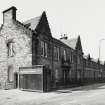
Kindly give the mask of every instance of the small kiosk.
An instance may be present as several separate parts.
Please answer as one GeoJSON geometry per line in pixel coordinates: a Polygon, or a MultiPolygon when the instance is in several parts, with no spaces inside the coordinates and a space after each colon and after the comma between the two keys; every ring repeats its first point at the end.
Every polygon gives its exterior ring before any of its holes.
{"type": "Polygon", "coordinates": [[[34,65],[36,66],[28,67],[21,67],[19,70],[18,77],[19,75],[19,79],[18,83],[19,81],[18,85],[19,89],[23,90],[34,91],[46,92],[50,90],[51,88],[50,89],[50,84],[51,78],[50,80],[51,76],[51,71],[52,70],[48,69],[48,67],[41,65],[34,65]]]}

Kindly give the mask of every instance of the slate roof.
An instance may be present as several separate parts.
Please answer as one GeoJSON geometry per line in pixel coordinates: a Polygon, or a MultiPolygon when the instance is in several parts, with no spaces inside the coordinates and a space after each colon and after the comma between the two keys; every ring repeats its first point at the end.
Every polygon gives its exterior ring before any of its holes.
{"type": "Polygon", "coordinates": [[[75,38],[71,39],[61,39],[61,41],[70,47],[74,49],[76,48],[76,46],[78,38],[75,38]]]}
{"type": "MultiPolygon", "coordinates": [[[[91,62],[92,61],[96,63],[98,63],[98,59],[99,61],[98,57],[97,59],[91,58],[91,62]]],[[[85,59],[88,59],[88,55],[83,55],[84,60],[85,59]]],[[[100,64],[104,64],[104,62],[102,61],[100,61],[100,64]]]]}
{"type": "Polygon", "coordinates": [[[96,59],[92,58],[91,60],[97,63],[98,61],[98,59],[96,59]]]}
{"type": "Polygon", "coordinates": [[[22,23],[25,25],[29,27],[30,29],[35,30],[41,18],[41,16],[40,16],[33,18],[22,23]]]}

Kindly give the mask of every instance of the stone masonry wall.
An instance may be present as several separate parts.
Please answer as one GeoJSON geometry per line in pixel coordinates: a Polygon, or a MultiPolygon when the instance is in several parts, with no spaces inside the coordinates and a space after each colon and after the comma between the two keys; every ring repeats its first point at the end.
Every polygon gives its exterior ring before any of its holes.
{"type": "Polygon", "coordinates": [[[11,88],[15,87],[14,86],[14,80],[11,84],[11,86],[6,85],[7,82],[8,84],[8,67],[11,66],[13,67],[13,71],[14,73],[19,71],[19,67],[31,66],[32,64],[32,53],[31,49],[32,43],[31,38],[32,40],[32,33],[31,31],[27,29],[19,23],[14,20],[10,20],[12,21],[7,22],[9,23],[3,24],[2,28],[0,32],[0,88],[6,89],[11,88]],[[9,57],[8,55],[7,42],[11,40],[13,41],[14,55],[13,57],[9,57]]]}

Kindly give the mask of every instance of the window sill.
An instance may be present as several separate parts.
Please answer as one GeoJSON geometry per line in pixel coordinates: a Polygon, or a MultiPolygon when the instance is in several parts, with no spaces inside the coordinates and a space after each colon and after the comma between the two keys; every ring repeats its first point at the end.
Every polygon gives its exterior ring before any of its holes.
{"type": "Polygon", "coordinates": [[[48,57],[42,56],[41,57],[41,58],[48,59],[48,57]]]}
{"type": "Polygon", "coordinates": [[[9,81],[8,79],[8,83],[13,83],[15,81],[9,81]]]}

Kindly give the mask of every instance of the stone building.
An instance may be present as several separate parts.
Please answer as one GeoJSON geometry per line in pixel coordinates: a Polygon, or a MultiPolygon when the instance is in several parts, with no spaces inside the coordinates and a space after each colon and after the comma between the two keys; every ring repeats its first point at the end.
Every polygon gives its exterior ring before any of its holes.
{"type": "Polygon", "coordinates": [[[78,36],[78,38],[73,39],[69,39],[65,36],[63,36],[60,40],[53,38],[51,32],[47,18],[46,14],[44,11],[41,16],[33,18],[23,23],[19,22],[16,18],[16,7],[12,7],[4,11],[3,12],[3,23],[0,29],[0,81],[0,88],[7,89],[17,88],[17,86],[18,86],[23,89],[43,90],[43,87],[46,91],[55,88],[64,87],[69,86],[74,83],[78,83],[82,82],[84,68],[83,63],[83,51],[82,49],[80,36],[78,36]]]}
{"type": "Polygon", "coordinates": [[[31,66],[32,64],[32,52],[31,48],[32,44],[32,36],[33,32],[29,29],[25,27],[20,22],[16,20],[16,8],[14,7],[12,7],[4,11],[3,12],[3,25],[1,26],[0,33],[0,49],[1,47],[0,54],[0,82],[1,88],[14,88],[14,85],[16,81],[15,79],[17,78],[17,73],[19,69],[19,67],[25,66],[27,65],[31,66]]]}

